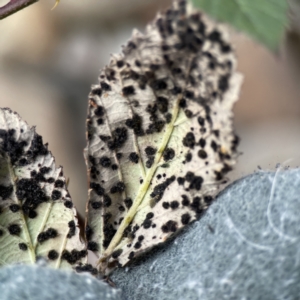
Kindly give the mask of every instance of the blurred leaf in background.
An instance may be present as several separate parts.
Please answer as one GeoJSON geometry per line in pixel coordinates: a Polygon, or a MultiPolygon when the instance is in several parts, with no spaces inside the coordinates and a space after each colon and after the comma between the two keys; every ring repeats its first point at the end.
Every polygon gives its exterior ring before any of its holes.
{"type": "Polygon", "coordinates": [[[220,21],[229,23],[235,28],[247,33],[265,45],[270,49],[274,51],[277,50],[282,37],[288,24],[287,9],[288,11],[288,4],[286,0],[191,0],[195,6],[203,10],[210,15],[220,21]]]}

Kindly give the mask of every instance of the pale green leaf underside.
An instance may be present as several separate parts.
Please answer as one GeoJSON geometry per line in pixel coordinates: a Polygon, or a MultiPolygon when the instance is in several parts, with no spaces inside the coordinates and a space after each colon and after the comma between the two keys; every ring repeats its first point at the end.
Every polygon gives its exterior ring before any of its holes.
{"type": "Polygon", "coordinates": [[[286,0],[224,0],[191,0],[195,6],[200,8],[213,17],[220,21],[226,22],[232,25],[237,29],[247,33],[268,47],[273,50],[277,50],[286,28],[288,24],[287,12],[288,8],[288,4],[286,0]]]}
{"type": "Polygon", "coordinates": [[[0,265],[4,265],[16,263],[26,263],[33,264],[40,258],[47,260],[49,266],[56,268],[71,268],[75,263],[84,262],[86,257],[85,245],[80,241],[76,213],[66,187],[61,167],[56,168],[53,157],[44,144],[41,137],[36,133],[34,128],[30,128],[17,114],[8,109],[0,109],[0,233],[0,265]]]}
{"type": "Polygon", "coordinates": [[[200,217],[204,210],[208,207],[220,184],[224,183],[224,176],[235,163],[237,140],[232,129],[232,107],[237,98],[242,77],[235,72],[236,63],[232,47],[223,28],[181,1],[175,1],[173,7],[164,14],[159,14],[153,23],[148,26],[144,35],[136,31],[120,55],[113,55],[109,65],[100,73],[99,84],[93,86],[90,94],[87,127],[88,144],[85,153],[90,179],[89,199],[86,231],[89,249],[100,257],[100,271],[108,273],[117,265],[122,266],[142,252],[164,241],[184,226],[200,217]]]}

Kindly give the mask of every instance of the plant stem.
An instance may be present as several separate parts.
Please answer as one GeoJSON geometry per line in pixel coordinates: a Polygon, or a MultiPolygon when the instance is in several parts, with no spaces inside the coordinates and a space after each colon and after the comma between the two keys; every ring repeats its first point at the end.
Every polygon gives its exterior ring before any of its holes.
{"type": "Polygon", "coordinates": [[[26,7],[34,3],[40,1],[38,0],[12,0],[2,7],[0,7],[0,20],[5,18],[26,7]]]}

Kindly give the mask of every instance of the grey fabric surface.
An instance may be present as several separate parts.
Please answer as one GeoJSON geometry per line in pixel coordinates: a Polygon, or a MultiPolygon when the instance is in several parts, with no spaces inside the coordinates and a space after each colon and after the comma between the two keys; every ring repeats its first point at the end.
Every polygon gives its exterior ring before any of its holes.
{"type": "Polygon", "coordinates": [[[57,270],[45,267],[33,266],[24,266],[16,265],[3,268],[0,271],[0,299],[3,300],[109,300],[121,300],[121,294],[120,290],[113,289],[108,285],[94,278],[88,274],[75,274],[74,272],[57,270]]]}
{"type": "Polygon", "coordinates": [[[281,170],[277,172],[276,177],[274,172],[258,172],[233,183],[222,192],[201,219],[190,226],[170,242],[160,248],[151,251],[128,268],[120,269],[113,273],[111,278],[122,291],[124,298],[129,300],[138,299],[173,299],[200,300],[231,299],[262,299],[266,300],[285,299],[300,299],[300,170],[281,170]]]}

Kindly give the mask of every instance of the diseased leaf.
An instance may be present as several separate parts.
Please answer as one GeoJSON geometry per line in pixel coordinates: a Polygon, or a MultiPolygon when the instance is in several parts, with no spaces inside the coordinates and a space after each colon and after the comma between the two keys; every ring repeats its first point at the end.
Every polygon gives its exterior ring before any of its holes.
{"type": "Polygon", "coordinates": [[[278,49],[281,40],[288,25],[288,4],[286,0],[267,0],[269,1],[256,0],[191,0],[195,6],[203,10],[220,21],[227,22],[232,25],[237,29],[247,33],[265,45],[273,51],[278,49]]]}
{"type": "Polygon", "coordinates": [[[159,243],[163,242],[181,228],[200,217],[211,202],[226,173],[230,171],[236,160],[236,148],[238,140],[232,129],[232,107],[237,98],[242,76],[235,72],[236,64],[232,47],[222,26],[214,23],[203,14],[186,5],[186,1],[175,1],[171,9],[160,15],[148,26],[144,35],[136,31],[120,55],[114,55],[109,64],[101,73],[98,84],[93,86],[89,98],[87,129],[88,144],[85,153],[90,182],[86,235],[88,242],[88,248],[96,253],[100,259],[100,270],[108,274],[115,266],[122,266],[137,255],[159,243]]]}
{"type": "Polygon", "coordinates": [[[34,264],[38,258],[45,258],[51,267],[58,268],[70,268],[76,263],[85,262],[87,253],[84,244],[80,240],[76,212],[65,184],[62,168],[56,168],[53,156],[43,142],[42,137],[35,132],[35,128],[31,128],[14,112],[7,108],[2,108],[0,112],[0,265],[15,263],[23,263],[34,264]]]}

